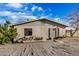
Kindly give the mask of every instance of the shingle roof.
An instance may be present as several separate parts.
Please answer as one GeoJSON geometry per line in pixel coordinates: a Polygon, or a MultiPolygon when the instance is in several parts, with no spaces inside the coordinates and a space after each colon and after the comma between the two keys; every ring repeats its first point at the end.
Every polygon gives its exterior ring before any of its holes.
{"type": "Polygon", "coordinates": [[[52,23],[53,24],[57,24],[62,26],[67,27],[66,25],[60,23],[50,20],[44,18],[42,19],[32,21],[26,22],[19,24],[12,25],[12,26],[16,26],[24,24],[27,24],[32,22],[41,21],[47,21],[52,23]]]}

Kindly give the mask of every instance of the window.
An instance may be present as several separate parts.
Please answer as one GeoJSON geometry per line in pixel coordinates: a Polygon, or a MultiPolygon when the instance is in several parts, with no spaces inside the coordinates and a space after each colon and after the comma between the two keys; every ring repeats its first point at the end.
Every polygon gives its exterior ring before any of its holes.
{"type": "Polygon", "coordinates": [[[32,36],[32,28],[25,28],[24,31],[24,35],[27,36],[32,36]]]}

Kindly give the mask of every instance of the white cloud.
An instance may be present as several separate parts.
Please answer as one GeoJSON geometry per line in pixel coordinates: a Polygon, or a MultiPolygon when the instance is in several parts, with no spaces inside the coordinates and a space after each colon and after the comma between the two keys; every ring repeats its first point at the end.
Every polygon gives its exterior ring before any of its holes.
{"type": "Polygon", "coordinates": [[[19,8],[23,7],[23,5],[19,3],[10,3],[6,4],[6,6],[15,8],[19,8]]]}
{"type": "Polygon", "coordinates": [[[11,20],[11,23],[14,24],[18,23],[18,19],[14,19],[16,20],[11,20]]]}
{"type": "Polygon", "coordinates": [[[8,16],[13,14],[9,11],[0,11],[0,16],[8,16]]]}
{"type": "Polygon", "coordinates": [[[38,7],[34,5],[33,6],[31,9],[33,11],[35,11],[38,7]]]}
{"type": "Polygon", "coordinates": [[[47,19],[49,17],[45,16],[41,16],[40,19],[46,18],[47,19]]]}
{"type": "Polygon", "coordinates": [[[54,18],[56,22],[57,20],[59,23],[60,19],[61,18],[54,18]]]}
{"type": "Polygon", "coordinates": [[[12,23],[17,23],[25,21],[28,19],[31,19],[29,20],[35,19],[36,21],[37,17],[32,15],[28,15],[29,13],[16,12],[6,11],[0,11],[0,16],[7,16],[9,20],[11,20],[12,23]]]}
{"type": "Polygon", "coordinates": [[[25,7],[24,10],[28,10],[28,7],[25,7]]]}
{"type": "Polygon", "coordinates": [[[41,11],[44,9],[42,7],[38,7],[38,10],[41,11]]]}
{"type": "Polygon", "coordinates": [[[37,19],[37,17],[35,16],[24,16],[28,19],[37,19]]]}
{"type": "MultiPolygon", "coordinates": [[[[15,16],[23,16],[27,14],[22,12],[0,11],[0,16],[12,16],[14,18],[15,16]]],[[[27,13],[28,14],[28,13],[27,13]]]]}
{"type": "Polygon", "coordinates": [[[16,19],[18,17],[14,15],[10,17],[13,19],[16,19]]]}
{"type": "Polygon", "coordinates": [[[36,16],[30,16],[27,15],[23,16],[12,16],[13,21],[12,19],[11,22],[15,24],[18,23],[27,22],[27,19],[29,19],[29,21],[38,19],[37,18],[36,16]]]}
{"type": "Polygon", "coordinates": [[[43,9],[44,8],[40,7],[33,5],[31,9],[33,11],[38,10],[39,11],[43,11],[43,9]]]}
{"type": "Polygon", "coordinates": [[[56,22],[64,24],[64,23],[63,19],[59,18],[54,18],[54,22],[55,20],[56,22]]]}

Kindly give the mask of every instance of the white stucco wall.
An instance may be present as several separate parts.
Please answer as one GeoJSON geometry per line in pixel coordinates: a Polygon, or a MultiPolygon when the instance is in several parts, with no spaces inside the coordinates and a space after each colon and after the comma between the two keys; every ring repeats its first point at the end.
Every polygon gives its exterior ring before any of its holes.
{"type": "MultiPolygon", "coordinates": [[[[44,39],[43,38],[44,42],[48,37],[48,28],[52,29],[50,31],[52,32],[50,34],[51,38],[55,37],[55,31],[52,30],[54,29],[52,28],[57,27],[46,23],[42,23],[38,21],[30,23],[27,24],[24,24],[16,26],[13,27],[17,28],[18,38],[24,37],[24,28],[32,28],[33,32],[32,30],[33,34],[32,32],[33,35],[31,36],[43,37],[44,39]]],[[[60,34],[60,36],[62,36],[66,33],[64,33],[64,29],[60,28],[59,30],[60,34]]]]}
{"type": "Polygon", "coordinates": [[[65,36],[65,32],[66,30],[62,28],[59,28],[59,35],[60,37],[65,36]]]}

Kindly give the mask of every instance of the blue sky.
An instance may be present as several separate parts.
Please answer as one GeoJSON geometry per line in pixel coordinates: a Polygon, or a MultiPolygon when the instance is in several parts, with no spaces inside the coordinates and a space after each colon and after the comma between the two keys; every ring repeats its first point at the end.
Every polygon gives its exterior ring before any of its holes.
{"type": "Polygon", "coordinates": [[[74,4],[72,3],[67,4],[69,3],[0,3],[0,23],[4,23],[6,21],[4,20],[9,20],[13,23],[19,23],[24,22],[29,18],[30,19],[34,19],[47,18],[51,20],[57,21],[57,22],[69,24],[67,22],[68,20],[63,19],[68,13],[72,12],[75,8],[79,7],[79,4],[75,3],[74,4]]]}

